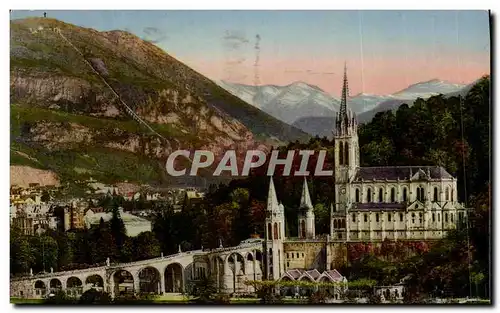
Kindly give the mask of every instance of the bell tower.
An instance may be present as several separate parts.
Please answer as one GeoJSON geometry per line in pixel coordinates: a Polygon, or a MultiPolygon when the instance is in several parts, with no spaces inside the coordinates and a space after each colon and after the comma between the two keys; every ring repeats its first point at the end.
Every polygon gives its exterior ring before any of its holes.
{"type": "Polygon", "coordinates": [[[347,101],[349,94],[347,75],[347,66],[345,65],[340,109],[335,119],[335,127],[333,132],[335,157],[334,156],[335,172],[335,192],[336,212],[340,212],[344,211],[350,198],[349,192],[350,192],[349,184],[359,166],[359,148],[357,130],[357,121],[356,116],[347,106],[347,101]]]}

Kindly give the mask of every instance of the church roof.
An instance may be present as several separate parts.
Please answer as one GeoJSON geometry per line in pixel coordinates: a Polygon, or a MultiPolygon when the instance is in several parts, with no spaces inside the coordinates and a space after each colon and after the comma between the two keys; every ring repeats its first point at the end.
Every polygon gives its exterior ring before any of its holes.
{"type": "Polygon", "coordinates": [[[392,180],[408,180],[412,178],[416,180],[435,179],[449,179],[453,178],[443,167],[437,166],[389,166],[385,167],[359,167],[355,175],[354,181],[369,180],[385,180],[383,179],[392,180]]]}
{"type": "Polygon", "coordinates": [[[307,270],[303,269],[289,269],[282,275],[281,279],[286,276],[294,280],[300,280],[306,277],[313,281],[319,281],[321,277],[325,276],[329,277],[333,281],[342,281],[344,277],[335,269],[331,270],[325,271],[321,273],[316,269],[307,270]]]}
{"type": "Polygon", "coordinates": [[[325,272],[324,273],[331,277],[333,281],[342,281],[343,277],[336,269],[332,269],[334,270],[329,270],[325,272]]]}
{"type": "Polygon", "coordinates": [[[407,205],[403,203],[376,203],[372,202],[374,203],[357,203],[353,204],[353,208],[350,209],[353,210],[361,210],[374,211],[379,210],[381,211],[398,210],[404,209],[407,205]]]}
{"type": "Polygon", "coordinates": [[[285,272],[290,276],[294,278],[292,279],[297,279],[306,271],[302,269],[292,269],[285,272]]]}

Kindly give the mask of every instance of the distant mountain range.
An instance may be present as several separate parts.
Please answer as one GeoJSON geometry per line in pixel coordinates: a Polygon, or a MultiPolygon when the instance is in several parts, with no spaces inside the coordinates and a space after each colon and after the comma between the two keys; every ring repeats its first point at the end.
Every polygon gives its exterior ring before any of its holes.
{"type": "MultiPolygon", "coordinates": [[[[303,130],[311,135],[330,136],[333,125],[333,118],[340,105],[340,99],[330,95],[318,87],[302,82],[297,82],[284,86],[269,85],[253,86],[222,81],[216,81],[219,85],[244,101],[281,120],[303,130]]],[[[438,79],[414,84],[405,89],[389,95],[377,95],[361,93],[348,98],[348,107],[357,114],[359,123],[368,122],[379,112],[397,108],[403,103],[410,105],[418,98],[425,99],[438,94],[450,95],[466,94],[473,84],[467,85],[449,83],[438,79]]]]}
{"type": "Polygon", "coordinates": [[[331,116],[333,111],[337,111],[341,102],[325,92],[318,87],[302,82],[295,82],[289,85],[283,86],[270,85],[254,86],[218,81],[219,85],[244,101],[281,120],[289,124],[293,124],[298,118],[306,116],[331,116]]]}

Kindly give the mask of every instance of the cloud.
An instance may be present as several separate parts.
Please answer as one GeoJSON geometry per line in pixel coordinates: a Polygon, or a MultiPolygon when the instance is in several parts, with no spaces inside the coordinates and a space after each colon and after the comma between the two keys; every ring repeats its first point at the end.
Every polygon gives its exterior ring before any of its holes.
{"type": "Polygon", "coordinates": [[[333,72],[321,72],[315,71],[308,69],[306,70],[285,70],[284,73],[299,73],[309,75],[335,75],[335,73],[333,72]]]}
{"type": "Polygon", "coordinates": [[[163,41],[168,39],[168,37],[165,32],[160,29],[156,27],[145,27],[142,32],[146,34],[146,35],[143,39],[146,41],[150,42],[155,44],[163,41]]]}
{"type": "Polygon", "coordinates": [[[241,44],[246,43],[250,42],[249,41],[246,37],[244,33],[240,31],[226,31],[224,37],[222,38],[226,41],[233,41],[241,44]]]}
{"type": "Polygon", "coordinates": [[[235,65],[244,63],[246,60],[246,58],[242,57],[240,58],[231,60],[230,58],[228,61],[227,59],[226,64],[231,65],[235,65]]]}

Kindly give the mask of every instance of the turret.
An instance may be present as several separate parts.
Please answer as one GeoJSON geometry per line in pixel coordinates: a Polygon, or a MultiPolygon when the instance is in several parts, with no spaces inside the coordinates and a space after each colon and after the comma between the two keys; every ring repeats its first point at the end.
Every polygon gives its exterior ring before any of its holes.
{"type": "Polygon", "coordinates": [[[268,279],[275,280],[279,279],[285,270],[284,265],[284,256],[283,241],[285,238],[285,227],[284,206],[280,203],[278,201],[272,177],[271,177],[269,185],[266,214],[266,255],[267,259],[266,274],[268,279]]]}
{"type": "Polygon", "coordinates": [[[298,226],[299,232],[298,237],[304,239],[315,239],[315,219],[314,210],[311,199],[306,178],[304,180],[302,191],[301,200],[299,208],[298,219],[298,226]]]}

